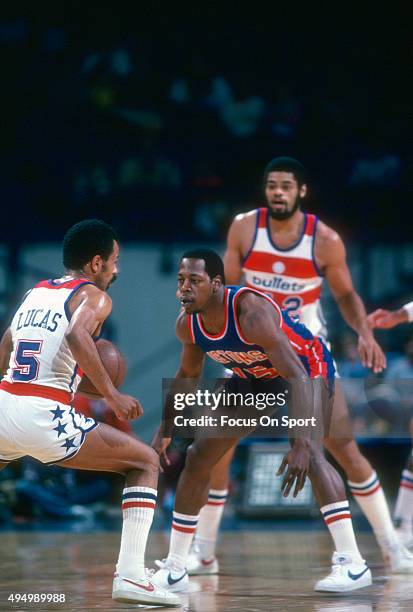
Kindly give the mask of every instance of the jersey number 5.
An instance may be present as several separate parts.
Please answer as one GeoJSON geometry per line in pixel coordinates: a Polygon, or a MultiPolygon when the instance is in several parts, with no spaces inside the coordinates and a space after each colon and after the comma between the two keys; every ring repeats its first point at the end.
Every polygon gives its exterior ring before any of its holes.
{"type": "Polygon", "coordinates": [[[12,371],[12,379],[16,382],[31,382],[37,379],[40,365],[39,361],[35,355],[40,354],[42,347],[42,341],[23,340],[19,340],[15,352],[15,362],[17,366],[12,371]]]}

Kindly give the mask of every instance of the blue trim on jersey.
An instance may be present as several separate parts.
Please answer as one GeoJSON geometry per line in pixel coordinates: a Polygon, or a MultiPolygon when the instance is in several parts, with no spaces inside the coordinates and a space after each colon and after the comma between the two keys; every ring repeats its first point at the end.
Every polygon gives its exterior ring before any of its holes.
{"type": "Polygon", "coordinates": [[[300,323],[298,319],[292,319],[289,315],[287,311],[283,309],[282,311],[282,315],[284,323],[293,331],[304,339],[309,340],[313,340],[314,336],[312,333],[304,324],[300,323]]]}
{"type": "Polygon", "coordinates": [[[68,304],[68,303],[73,296],[79,289],[85,285],[92,284],[90,285],[94,285],[96,284],[91,281],[85,281],[83,282],[73,289],[67,298],[64,303],[64,310],[68,321],[70,322],[71,318],[71,315],[69,311],[68,304]]]}
{"type": "Polygon", "coordinates": [[[75,364],[74,371],[72,376],[70,380],[69,386],[70,392],[74,393],[73,392],[73,384],[75,380],[78,370],[78,364],[75,364]]]}
{"type": "Polygon", "coordinates": [[[259,224],[260,212],[261,209],[257,209],[256,220],[256,222],[254,234],[251,245],[246,255],[243,259],[242,262],[242,266],[243,266],[253,250],[255,244],[258,231],[259,224]]]}
{"type": "Polygon", "coordinates": [[[268,209],[267,211],[266,226],[268,238],[270,242],[274,249],[283,252],[287,252],[292,250],[298,246],[302,240],[306,230],[308,222],[308,217],[307,213],[304,213],[305,219],[303,227],[301,234],[298,239],[294,244],[287,248],[282,248],[276,245],[272,237],[269,222],[270,224],[270,215],[268,209]]]}
{"type": "Polygon", "coordinates": [[[324,278],[324,275],[318,266],[316,262],[315,255],[314,250],[315,252],[315,245],[316,233],[318,221],[318,217],[314,214],[314,226],[312,240],[313,238],[311,251],[312,255],[312,261],[315,268],[319,276],[324,278]]]}
{"type": "Polygon", "coordinates": [[[334,363],[334,361],[330,352],[322,338],[318,336],[318,338],[322,347],[323,351],[323,358],[325,362],[327,365],[327,377],[330,381],[330,379],[334,379],[336,373],[336,369],[334,363]]]}

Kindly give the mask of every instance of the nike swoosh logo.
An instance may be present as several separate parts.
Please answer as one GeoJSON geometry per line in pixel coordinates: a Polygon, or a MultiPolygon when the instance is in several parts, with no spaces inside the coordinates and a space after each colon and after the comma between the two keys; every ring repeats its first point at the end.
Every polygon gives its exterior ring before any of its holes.
{"type": "Polygon", "coordinates": [[[147,584],[149,585],[145,585],[138,583],[137,583],[131,580],[124,578],[123,581],[133,584],[133,585],[141,588],[149,592],[153,592],[155,589],[154,585],[153,585],[150,583],[147,584]]]}
{"type": "Polygon", "coordinates": [[[348,572],[348,577],[354,581],[358,579],[366,573],[369,569],[367,566],[361,573],[357,574],[352,574],[349,569],[348,572]]]}
{"type": "Polygon", "coordinates": [[[170,572],[168,575],[167,580],[169,585],[173,585],[180,581],[181,580],[186,576],[187,572],[185,571],[182,576],[178,577],[180,578],[174,579],[172,577],[170,572]]]}

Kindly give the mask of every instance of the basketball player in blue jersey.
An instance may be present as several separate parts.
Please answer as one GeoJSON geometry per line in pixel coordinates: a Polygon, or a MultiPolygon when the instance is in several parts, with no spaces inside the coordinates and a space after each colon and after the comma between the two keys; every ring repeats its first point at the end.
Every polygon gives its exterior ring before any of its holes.
{"type": "MultiPolygon", "coordinates": [[[[402,473],[394,512],[394,516],[398,534],[401,542],[409,548],[413,547],[413,449],[409,456],[404,469],[402,473]]],[[[409,323],[413,323],[413,301],[412,301],[395,310],[389,310],[380,308],[369,314],[368,319],[372,328],[385,329],[391,329],[401,324],[409,323]]],[[[410,422],[411,433],[413,436],[413,412],[410,422]]]]}
{"type": "MultiPolygon", "coordinates": [[[[307,326],[313,334],[326,338],[327,332],[320,301],[321,285],[326,281],[346,322],[358,334],[358,347],[362,364],[378,373],[386,366],[384,354],[375,340],[368,322],[364,304],[354,288],[346,259],[345,245],[339,235],[315,216],[302,211],[301,206],[308,189],[305,169],[296,159],[280,157],[272,160],[264,171],[264,186],[266,206],[236,216],[228,233],[227,249],[224,258],[226,278],[232,284],[242,283],[265,291],[283,308],[307,326]]],[[[383,556],[393,573],[413,573],[413,557],[399,541],[380,482],[372,466],[362,454],[354,438],[347,405],[341,386],[337,383],[333,409],[331,434],[325,441],[325,446],[345,472],[351,492],[370,522],[383,556]]],[[[226,500],[229,478],[229,469],[234,449],[217,464],[212,477],[210,498],[201,512],[198,528],[188,564],[189,574],[217,573],[219,569],[215,551],[218,529],[226,500]]]]}
{"type": "Polygon", "coordinates": [[[63,261],[67,272],[64,277],[41,282],[27,293],[0,343],[0,368],[5,375],[0,384],[0,469],[21,457],[28,455],[44,463],[70,468],[121,473],[126,480],[122,498],[123,524],[120,551],[113,583],[113,599],[124,602],[168,606],[180,606],[179,598],[161,589],[148,580],[144,566],[145,547],[156,504],[159,458],[153,449],[115,428],[78,414],[70,404],[80,379],[79,368],[84,372],[119,419],[136,419],[144,413],[138,400],[116,390],[101,361],[94,342],[112,309],[112,303],[106,291],[116,277],[119,253],[118,239],[113,229],[101,220],[86,220],[75,225],[66,233],[63,244],[63,261]]]}
{"type": "MultiPolygon", "coordinates": [[[[334,368],[330,354],[319,338],[315,337],[302,325],[294,322],[266,295],[254,289],[243,287],[225,287],[223,262],[217,254],[208,250],[196,250],[184,254],[180,263],[177,295],[183,308],[177,320],[176,333],[183,346],[181,362],[176,378],[200,379],[206,355],[232,369],[234,378],[273,381],[276,390],[283,379],[290,382],[300,395],[299,409],[302,415],[307,414],[313,400],[311,392],[313,381],[323,384],[325,388],[333,384],[334,368]]],[[[281,487],[286,497],[294,487],[294,496],[301,490],[308,475],[325,521],[335,544],[332,573],[316,584],[315,590],[341,593],[371,585],[371,574],[358,549],[342,480],[334,468],[324,457],[320,441],[311,440],[307,435],[296,433],[289,453],[284,457],[278,473],[287,471],[281,487]]],[[[212,469],[224,454],[237,443],[242,434],[235,432],[228,438],[208,438],[196,437],[188,451],[185,466],[179,480],[176,494],[169,553],[166,560],[158,563],[159,569],[152,579],[159,586],[175,591],[186,590],[188,582],[186,564],[200,509],[206,503],[212,469]]],[[[161,426],[152,444],[166,463],[166,450],[171,441],[161,426]]]]}

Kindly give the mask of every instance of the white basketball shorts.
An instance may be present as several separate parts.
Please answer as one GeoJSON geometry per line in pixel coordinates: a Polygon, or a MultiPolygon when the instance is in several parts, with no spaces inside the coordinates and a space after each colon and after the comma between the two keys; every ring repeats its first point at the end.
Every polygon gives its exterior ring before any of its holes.
{"type": "Polygon", "coordinates": [[[72,406],[47,399],[39,397],[15,395],[0,389],[0,461],[9,462],[27,455],[33,457],[46,464],[53,463],[72,457],[78,452],[82,445],[88,432],[95,428],[98,424],[94,419],[86,417],[76,412],[72,406]]]}

